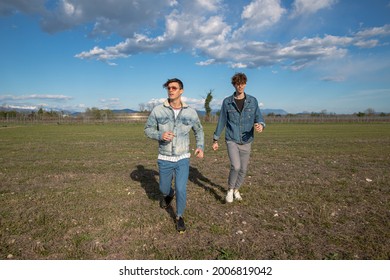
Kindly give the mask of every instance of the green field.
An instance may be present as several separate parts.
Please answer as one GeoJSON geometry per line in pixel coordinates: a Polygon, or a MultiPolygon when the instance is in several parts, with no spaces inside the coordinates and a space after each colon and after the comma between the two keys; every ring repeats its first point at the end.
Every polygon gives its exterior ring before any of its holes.
{"type": "Polygon", "coordinates": [[[206,151],[203,161],[192,157],[186,214],[187,230],[185,234],[177,234],[173,220],[175,203],[170,210],[159,209],[158,171],[156,162],[157,142],[147,139],[143,133],[143,124],[121,124],[39,125],[5,126],[0,128],[0,259],[266,259],[390,259],[390,123],[338,124],[269,124],[263,133],[256,135],[247,179],[242,189],[243,202],[224,204],[229,164],[224,143],[218,152],[211,151],[211,140],[215,124],[205,124],[206,151]]]}

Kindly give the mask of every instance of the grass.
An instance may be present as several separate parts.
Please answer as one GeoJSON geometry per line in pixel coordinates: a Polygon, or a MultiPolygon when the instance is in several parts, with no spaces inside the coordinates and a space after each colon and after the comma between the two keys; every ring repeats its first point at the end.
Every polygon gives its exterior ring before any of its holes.
{"type": "Polygon", "coordinates": [[[390,259],[390,186],[390,123],[336,124],[269,124],[263,134],[256,135],[247,178],[242,189],[243,202],[239,203],[225,204],[224,199],[229,168],[225,144],[217,152],[211,151],[211,139],[215,124],[205,124],[206,144],[205,159],[201,160],[192,157],[185,217],[188,229],[185,234],[177,234],[173,220],[175,203],[166,211],[159,208],[158,171],[156,162],[157,144],[143,135],[143,124],[65,125],[40,125],[0,127],[0,259],[313,259],[390,259]]]}

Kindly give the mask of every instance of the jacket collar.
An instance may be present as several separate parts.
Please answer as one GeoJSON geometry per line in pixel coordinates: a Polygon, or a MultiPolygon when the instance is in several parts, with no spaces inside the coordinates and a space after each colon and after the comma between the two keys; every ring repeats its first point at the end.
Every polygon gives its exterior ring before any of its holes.
{"type": "MultiPolygon", "coordinates": [[[[229,101],[230,103],[234,103],[234,97],[235,93],[233,93],[230,97],[229,101]]],[[[248,96],[245,92],[245,97],[244,98],[246,102],[250,102],[250,99],[248,99],[248,96]]]]}
{"type": "MultiPolygon", "coordinates": [[[[166,99],[163,104],[165,107],[170,107],[169,100],[170,99],[166,99]]],[[[189,107],[188,104],[186,104],[183,100],[181,101],[182,107],[182,108],[186,108],[189,107]]]]}

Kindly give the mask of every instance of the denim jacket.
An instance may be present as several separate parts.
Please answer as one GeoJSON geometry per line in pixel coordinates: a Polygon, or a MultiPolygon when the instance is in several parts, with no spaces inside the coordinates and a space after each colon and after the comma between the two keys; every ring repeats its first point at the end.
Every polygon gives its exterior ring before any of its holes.
{"type": "Polygon", "coordinates": [[[258,102],[256,98],[252,96],[246,94],[245,97],[244,106],[242,112],[240,112],[234,100],[234,94],[226,98],[223,101],[217,126],[213,136],[213,140],[218,140],[223,130],[226,125],[225,138],[226,141],[232,141],[239,144],[244,144],[252,142],[254,138],[254,123],[259,123],[263,125],[263,129],[265,127],[265,123],[259,108],[258,102]]]}
{"type": "Polygon", "coordinates": [[[197,148],[204,150],[204,135],[203,128],[200,122],[197,112],[182,101],[182,109],[175,120],[174,112],[167,99],[163,104],[156,106],[151,112],[145,125],[144,131],[147,137],[158,140],[159,144],[159,154],[167,156],[178,156],[191,152],[189,151],[190,139],[190,130],[193,129],[195,136],[197,148]],[[175,136],[172,141],[166,141],[162,140],[162,134],[167,131],[172,131],[175,136]]]}

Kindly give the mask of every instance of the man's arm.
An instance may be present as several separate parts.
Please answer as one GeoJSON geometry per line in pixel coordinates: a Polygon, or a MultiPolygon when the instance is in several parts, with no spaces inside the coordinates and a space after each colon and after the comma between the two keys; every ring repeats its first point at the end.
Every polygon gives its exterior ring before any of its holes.
{"type": "Polygon", "coordinates": [[[154,111],[152,111],[149,116],[145,125],[144,130],[145,135],[150,138],[156,140],[161,140],[162,138],[162,133],[157,129],[158,125],[156,116],[154,111]]]}
{"type": "Polygon", "coordinates": [[[220,112],[217,125],[215,131],[213,135],[213,140],[217,141],[217,139],[218,141],[222,132],[225,127],[227,119],[226,114],[226,109],[225,102],[223,102],[220,112]]]}
{"type": "Polygon", "coordinates": [[[198,117],[196,115],[196,120],[193,126],[192,125],[192,129],[194,132],[195,137],[196,141],[196,145],[197,149],[204,151],[204,133],[203,128],[200,121],[198,117]]]}

